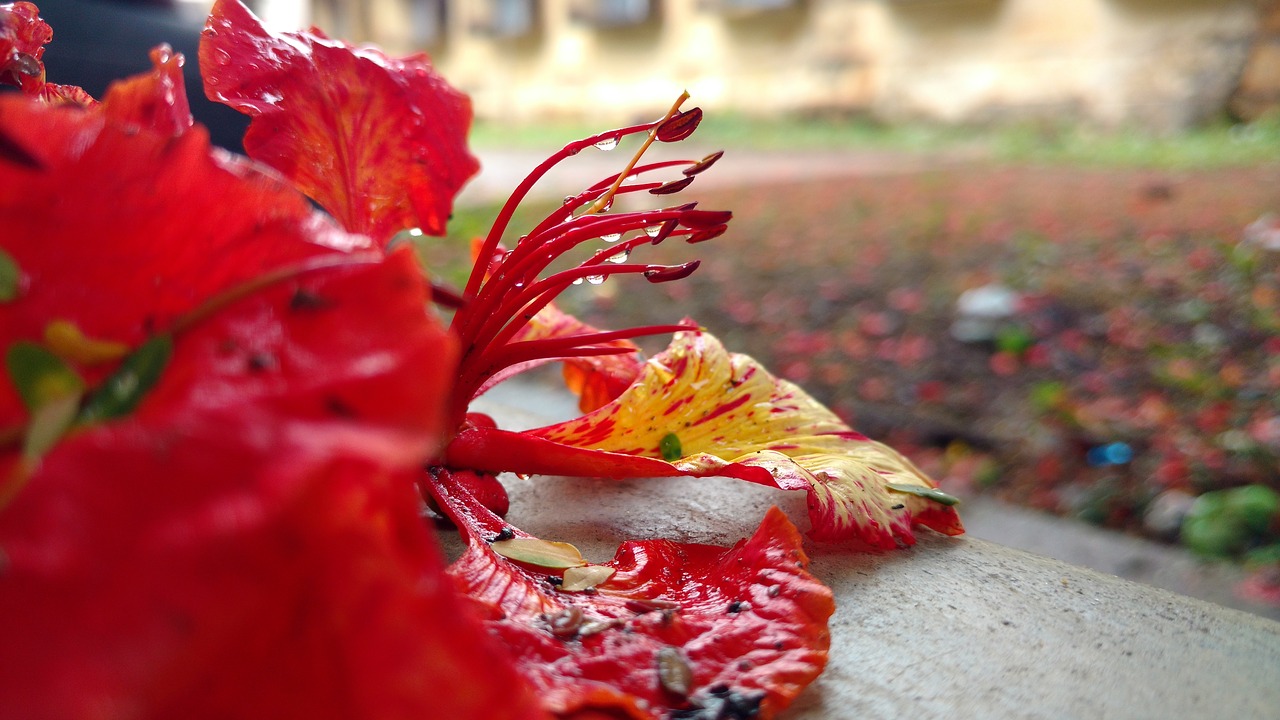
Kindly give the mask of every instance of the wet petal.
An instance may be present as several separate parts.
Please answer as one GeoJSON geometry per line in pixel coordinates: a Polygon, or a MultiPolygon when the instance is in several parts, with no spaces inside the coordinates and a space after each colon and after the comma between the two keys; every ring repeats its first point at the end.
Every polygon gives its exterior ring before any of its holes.
{"type": "Polygon", "coordinates": [[[114,83],[108,89],[102,105],[104,111],[112,121],[131,126],[147,128],[163,134],[177,135],[192,127],[193,122],[183,82],[184,55],[175,52],[167,45],[162,45],[151,50],[152,70],[114,83]]]}
{"type": "Polygon", "coordinates": [[[385,243],[399,230],[417,227],[429,234],[442,235],[455,194],[479,168],[464,142],[472,114],[469,100],[437,75],[424,54],[396,60],[373,48],[359,48],[329,38],[319,31],[272,34],[237,0],[218,0],[213,9],[201,41],[200,62],[208,95],[254,118],[243,141],[248,155],[276,168],[338,219],[345,228],[385,243]]]}
{"type": "MultiPolygon", "coordinates": [[[[260,172],[254,165],[211,151],[205,132],[198,128],[177,136],[115,125],[101,112],[43,105],[20,96],[0,96],[0,139],[21,152],[0,154],[0,244],[21,273],[17,300],[0,304],[0,349],[20,340],[42,341],[52,323],[70,324],[97,342],[135,347],[213,297],[267,272],[367,245],[364,239],[347,235],[312,210],[304,198],[277,177],[260,172]]],[[[22,414],[8,382],[0,384],[0,427],[7,427],[22,414]]],[[[101,377],[111,366],[101,365],[92,369],[101,377]]]]}
{"type": "Polygon", "coordinates": [[[449,570],[461,588],[488,610],[490,631],[510,649],[522,674],[534,687],[546,710],[563,717],[584,710],[630,717],[665,717],[671,712],[705,713],[706,717],[773,717],[820,673],[826,662],[829,640],[827,621],[834,608],[830,591],[808,573],[799,534],[780,510],[772,508],[755,534],[731,548],[657,540],[624,542],[611,561],[594,566],[614,571],[587,592],[555,590],[563,574],[514,564],[492,551],[487,541],[503,533],[524,536],[456,488],[446,472],[424,478],[427,491],[461,528],[468,547],[449,570]],[[728,706],[740,714],[718,714],[728,706]]]}
{"type": "Polygon", "coordinates": [[[670,462],[674,469],[695,476],[724,475],[809,493],[810,535],[819,540],[849,542],[877,549],[914,543],[913,523],[953,535],[963,530],[953,508],[921,495],[894,491],[889,484],[937,487],[909,461],[891,448],[860,435],[793,384],[774,377],[750,357],[728,353],[716,339],[705,333],[680,333],[665,352],[648,361],[635,384],[611,404],[581,418],[528,433],[563,446],[651,458],[670,458],[674,447],[681,457],[670,462]]]}
{"type": "Polygon", "coordinates": [[[52,39],[53,33],[49,25],[39,18],[38,8],[30,2],[17,2],[0,6],[0,84],[7,84],[21,87],[26,93],[37,93],[45,83],[45,70],[42,60],[45,45],[52,39]]]}

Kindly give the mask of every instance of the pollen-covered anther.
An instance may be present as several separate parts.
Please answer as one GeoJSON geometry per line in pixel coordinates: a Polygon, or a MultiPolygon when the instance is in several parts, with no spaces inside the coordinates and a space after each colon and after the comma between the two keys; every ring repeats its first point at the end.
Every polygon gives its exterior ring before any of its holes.
{"type": "Polygon", "coordinates": [[[688,277],[700,266],[700,260],[694,260],[683,264],[672,266],[666,266],[658,265],[650,266],[643,271],[643,275],[650,283],[660,283],[678,280],[688,277]]]}
{"type": "Polygon", "coordinates": [[[679,112],[666,119],[655,129],[654,134],[655,139],[664,143],[681,141],[692,135],[701,121],[703,114],[701,108],[696,107],[689,110],[679,112]]]}

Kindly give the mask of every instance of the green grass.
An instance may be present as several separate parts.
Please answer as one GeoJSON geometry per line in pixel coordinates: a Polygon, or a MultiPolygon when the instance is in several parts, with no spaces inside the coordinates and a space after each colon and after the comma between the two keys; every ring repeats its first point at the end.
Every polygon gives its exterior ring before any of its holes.
{"type": "MultiPolygon", "coordinates": [[[[839,118],[833,117],[762,119],[730,114],[707,116],[695,137],[697,144],[741,150],[777,151],[792,150],[857,150],[927,154],[964,153],[1006,162],[1176,169],[1241,166],[1280,161],[1280,115],[1248,125],[1235,125],[1224,121],[1168,137],[1132,128],[1106,132],[1082,127],[1058,126],[1041,123],[988,128],[953,127],[919,124],[882,124],[863,118],[839,118]]],[[[506,126],[483,121],[474,128],[471,140],[476,146],[555,150],[566,143],[610,128],[580,123],[506,126]]]]}

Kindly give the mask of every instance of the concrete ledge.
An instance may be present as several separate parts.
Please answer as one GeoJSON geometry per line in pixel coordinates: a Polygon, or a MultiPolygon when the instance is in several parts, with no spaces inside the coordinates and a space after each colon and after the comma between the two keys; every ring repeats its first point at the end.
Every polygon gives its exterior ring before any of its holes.
{"type": "MultiPolygon", "coordinates": [[[[1280,705],[1280,623],[980,540],[925,534],[911,550],[879,554],[854,553],[811,545],[812,571],[834,589],[839,607],[832,623],[833,647],[829,669],[784,717],[796,720],[908,717],[917,718],[1274,718],[1280,705]]],[[[659,537],[728,545],[753,532],[769,505],[780,505],[802,528],[806,525],[802,496],[722,478],[618,481],[536,477],[528,479],[504,478],[512,497],[511,522],[543,538],[574,542],[591,561],[608,560],[621,540],[659,537]]],[[[518,410],[497,413],[505,426],[521,426],[518,410]]],[[[456,553],[458,545],[451,532],[441,537],[456,553]]]]}

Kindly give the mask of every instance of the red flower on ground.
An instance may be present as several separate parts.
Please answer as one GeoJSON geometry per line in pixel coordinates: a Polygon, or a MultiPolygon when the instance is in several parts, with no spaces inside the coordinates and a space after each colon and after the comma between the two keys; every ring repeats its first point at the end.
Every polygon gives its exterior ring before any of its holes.
{"type": "Polygon", "coordinates": [[[626,195],[680,193],[720,157],[639,165],[648,145],[688,138],[702,116],[679,101],[661,119],[583,139],[550,158],[518,187],[478,248],[476,268],[463,291],[435,297],[456,309],[447,330],[425,310],[432,295],[408,250],[383,250],[399,229],[441,231],[455,192],[476,168],[463,143],[471,110],[419,57],[399,60],[310,33],[269,34],[241,4],[218,0],[199,51],[208,93],[254,116],[245,147],[329,211],[327,218],[261,166],[210,149],[204,129],[192,126],[181,91],[181,57],[159,47],[152,72],[115,86],[101,105],[84,110],[49,106],[38,52],[47,35],[28,7],[0,7],[0,40],[30,97],[0,97],[0,340],[10,381],[0,400],[0,612],[28,625],[4,651],[24,656],[25,670],[0,679],[4,707],[36,710],[51,696],[62,714],[243,715],[527,717],[609,711],[633,717],[773,716],[823,670],[831,594],[808,573],[798,531],[780,511],[771,510],[754,536],[729,549],[652,540],[625,543],[611,562],[592,566],[570,545],[529,537],[490,510],[506,510],[497,471],[599,476],[726,475],[809,494],[812,537],[879,548],[911,544],[913,523],[960,533],[951,499],[897,453],[854,432],[794,386],[724,348],[690,321],[616,331],[595,329],[555,310],[552,301],[572,284],[638,274],[653,283],[680,280],[699,266],[634,263],[630,254],[675,237],[695,244],[723,235],[731,214],[685,204],[650,210],[613,210],[626,195]],[[473,399],[511,374],[560,359],[588,414],[574,421],[523,433],[503,431],[468,409],[473,399]],[[507,249],[500,244],[516,207],[545,170],[581,149],[635,134],[644,144],[624,170],[585,190],[507,249]],[[420,517],[414,480],[433,506],[460,526],[468,551],[445,574],[420,517]],[[631,339],[676,332],[671,348],[646,362],[631,339]],[[601,239],[604,244],[567,269],[551,270],[561,258],[601,239]],[[650,181],[653,173],[678,170],[676,179],[650,181]]]}

